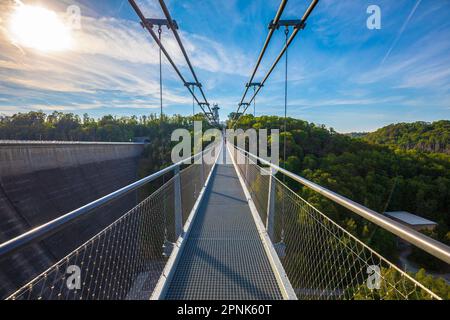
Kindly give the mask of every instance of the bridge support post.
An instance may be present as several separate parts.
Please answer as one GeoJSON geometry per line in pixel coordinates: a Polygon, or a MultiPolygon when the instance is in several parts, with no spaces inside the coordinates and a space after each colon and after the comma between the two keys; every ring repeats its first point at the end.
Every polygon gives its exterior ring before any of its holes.
{"type": "Polygon", "coordinates": [[[245,175],[245,179],[247,183],[248,181],[248,169],[250,162],[249,158],[247,158],[249,157],[244,155],[244,159],[245,175]]]}
{"type": "Polygon", "coordinates": [[[201,155],[201,162],[200,167],[201,165],[200,169],[201,173],[201,184],[202,188],[204,186],[206,181],[205,180],[205,169],[203,153],[201,155]]]}
{"type": "Polygon", "coordinates": [[[267,210],[267,214],[266,229],[269,236],[272,241],[275,241],[274,236],[275,211],[276,184],[276,180],[274,176],[275,172],[273,168],[270,168],[271,172],[269,180],[268,199],[267,210]]]}
{"type": "Polygon", "coordinates": [[[175,225],[175,231],[176,237],[180,236],[182,232],[182,208],[181,189],[180,168],[178,165],[174,170],[174,203],[175,225]]]}

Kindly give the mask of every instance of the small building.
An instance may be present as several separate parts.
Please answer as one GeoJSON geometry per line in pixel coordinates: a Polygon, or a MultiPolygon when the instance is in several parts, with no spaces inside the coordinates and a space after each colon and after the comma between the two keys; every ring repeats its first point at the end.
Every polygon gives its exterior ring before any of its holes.
{"type": "Polygon", "coordinates": [[[391,212],[385,212],[385,215],[392,219],[397,221],[409,227],[418,231],[423,230],[434,230],[438,224],[437,223],[419,216],[405,211],[393,211],[391,212]]]}

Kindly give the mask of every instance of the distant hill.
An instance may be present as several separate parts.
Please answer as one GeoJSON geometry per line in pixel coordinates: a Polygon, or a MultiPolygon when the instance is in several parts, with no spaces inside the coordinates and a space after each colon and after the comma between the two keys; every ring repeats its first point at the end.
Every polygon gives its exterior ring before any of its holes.
{"type": "Polygon", "coordinates": [[[362,137],[365,141],[372,143],[396,146],[404,150],[415,149],[421,151],[443,153],[450,154],[450,120],[441,120],[430,123],[428,122],[400,123],[389,125],[367,134],[362,137]]]}
{"type": "Polygon", "coordinates": [[[353,132],[349,133],[346,133],[343,135],[351,137],[352,138],[361,138],[367,135],[369,133],[367,132],[353,132]]]}

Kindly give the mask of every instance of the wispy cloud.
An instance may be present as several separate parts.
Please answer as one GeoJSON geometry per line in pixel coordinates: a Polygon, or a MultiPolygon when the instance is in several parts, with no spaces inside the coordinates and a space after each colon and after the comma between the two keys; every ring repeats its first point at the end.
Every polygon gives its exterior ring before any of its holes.
{"type": "Polygon", "coordinates": [[[406,28],[414,14],[416,10],[420,4],[422,0],[417,0],[415,4],[404,22],[395,38],[381,62],[380,65],[383,65],[386,60],[387,60],[393,49],[396,45],[406,28]]]}
{"type": "Polygon", "coordinates": [[[368,97],[361,98],[343,97],[319,99],[300,99],[292,100],[290,103],[291,106],[300,106],[304,107],[304,109],[317,107],[336,106],[348,106],[352,105],[354,106],[377,105],[381,104],[390,103],[401,104],[406,98],[402,96],[398,96],[386,97],[385,98],[366,96],[368,97]]]}
{"type": "Polygon", "coordinates": [[[440,32],[432,32],[425,37],[418,39],[415,43],[410,46],[408,51],[397,55],[388,61],[382,66],[376,67],[363,73],[354,79],[357,83],[365,85],[383,82],[385,86],[390,86],[393,88],[428,88],[438,90],[442,90],[442,86],[447,86],[450,78],[450,56],[442,53],[450,53],[450,43],[440,40],[445,36],[440,32]]]}
{"type": "MultiPolygon", "coordinates": [[[[0,8],[0,71],[2,75],[0,86],[6,89],[1,91],[13,99],[12,92],[23,105],[28,103],[32,108],[54,108],[58,110],[89,109],[101,105],[92,103],[76,104],[54,104],[55,100],[64,101],[67,94],[78,94],[80,100],[89,100],[102,99],[101,106],[114,108],[119,107],[140,108],[151,107],[159,96],[159,80],[157,76],[158,61],[158,48],[151,38],[141,27],[136,20],[132,21],[109,17],[97,17],[82,15],[82,29],[73,31],[75,45],[70,52],[58,53],[48,53],[38,52],[12,44],[8,28],[9,15],[13,9],[13,3],[1,3],[0,8]],[[98,91],[118,91],[129,94],[129,101],[118,104],[106,95],[98,96],[98,91]],[[146,98],[139,105],[132,100],[133,94],[146,98]],[[33,103],[37,97],[41,101],[49,98],[49,104],[33,103]]],[[[182,32],[181,36],[196,68],[214,74],[220,73],[239,74],[245,73],[247,69],[245,55],[239,51],[232,51],[218,42],[203,36],[182,32]]],[[[164,102],[166,106],[187,104],[191,103],[191,99],[164,58],[164,102]]],[[[186,72],[185,61],[171,33],[165,30],[163,36],[163,42],[176,63],[186,72]]],[[[151,1],[140,1],[144,9],[153,13],[156,7],[151,1]]],[[[0,111],[12,106],[3,104],[0,111]]],[[[190,80],[188,71],[186,78],[190,80]]]]}

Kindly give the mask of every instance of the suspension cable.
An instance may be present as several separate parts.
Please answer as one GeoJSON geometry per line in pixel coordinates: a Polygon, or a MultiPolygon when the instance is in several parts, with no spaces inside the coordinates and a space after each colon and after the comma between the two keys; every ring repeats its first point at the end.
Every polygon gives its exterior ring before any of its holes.
{"type": "MultiPolygon", "coordinates": [[[[187,86],[187,82],[176,65],[166,49],[159,40],[157,35],[153,29],[152,30],[153,25],[148,21],[152,19],[150,19],[146,19],[135,0],[128,0],[130,4],[140,19],[141,20],[141,24],[150,34],[153,39],[159,47],[176,73],[183,83],[187,88],[189,92],[193,97],[197,104],[203,112],[207,120],[211,123],[217,124],[217,122],[210,118],[210,114],[205,110],[203,106],[206,105],[209,109],[209,104],[207,101],[201,102],[197,97],[192,90],[190,86],[187,86]]],[[[170,19],[169,26],[171,28],[175,28],[176,26],[174,21],[170,19]]],[[[154,20],[162,20],[160,19],[153,19],[154,20]]],[[[198,85],[200,85],[197,80],[198,85]]]]}
{"type": "MultiPolygon", "coordinates": [[[[185,59],[194,79],[197,84],[199,84],[199,81],[192,65],[183,44],[179,35],[176,28],[172,27],[170,28],[176,40],[185,59]]],[[[174,26],[175,24],[174,20],[173,20],[167,7],[164,0],[159,0],[160,5],[163,12],[166,18],[169,23],[169,25],[174,26]]],[[[199,90],[208,108],[209,112],[212,112],[210,106],[202,88],[203,87],[199,85],[199,90]]]]}
{"type": "Polygon", "coordinates": [[[291,44],[295,38],[299,31],[304,29],[306,25],[307,20],[319,1],[320,0],[312,0],[309,6],[305,12],[303,16],[295,26],[293,32],[284,46],[280,53],[277,57],[268,71],[261,82],[261,86],[258,87],[256,91],[247,103],[240,103],[232,123],[235,127],[239,120],[245,113],[250,105],[256,97],[275,68],[283,56],[287,49],[291,44]],[[246,106],[243,111],[239,115],[239,111],[242,104],[246,106]]]}
{"type": "MultiPolygon", "coordinates": [[[[162,74],[162,51],[160,46],[159,51],[159,73],[160,95],[160,132],[161,136],[160,136],[162,148],[161,157],[161,164],[163,164],[164,166],[165,160],[165,151],[164,134],[163,113],[163,101],[162,74]]],[[[158,39],[161,44],[162,36],[162,29],[160,25],[158,28],[158,39]]],[[[166,241],[167,232],[167,228],[165,231],[164,240],[166,241]]],[[[165,183],[165,176],[164,174],[162,178],[163,180],[163,186],[165,183]]],[[[164,203],[164,212],[165,210],[165,201],[164,203]]]]}
{"type": "MultiPolygon", "coordinates": [[[[253,70],[249,81],[248,82],[249,84],[252,83],[258,69],[267,49],[272,37],[275,30],[275,28],[270,28],[264,44],[259,55],[256,63],[253,70]]],[[[282,0],[275,16],[273,23],[277,24],[279,21],[286,5],[288,0],[282,0]]],[[[246,96],[248,92],[249,87],[246,87],[246,88],[239,104],[236,114],[238,114],[241,106],[243,103],[246,96]]]]}

